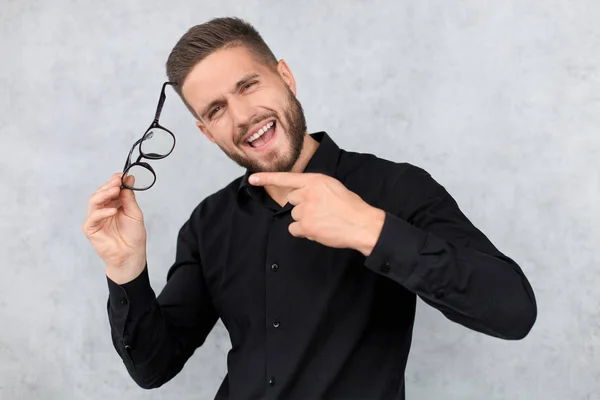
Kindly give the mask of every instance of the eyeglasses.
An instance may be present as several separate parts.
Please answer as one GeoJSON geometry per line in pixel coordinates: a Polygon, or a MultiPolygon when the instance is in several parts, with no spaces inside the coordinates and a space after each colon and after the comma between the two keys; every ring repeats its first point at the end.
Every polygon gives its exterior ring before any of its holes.
{"type": "Polygon", "coordinates": [[[156,173],[148,163],[140,161],[144,158],[150,160],[158,160],[166,157],[173,151],[175,144],[175,136],[170,131],[159,124],[159,118],[166,98],[165,89],[167,85],[175,85],[175,82],[165,82],[162,87],[157,108],[154,119],[150,126],[146,131],[143,136],[134,143],[127,158],[123,171],[121,189],[125,188],[133,190],[141,191],[150,189],[154,184],[156,180],[156,173]],[[135,178],[133,186],[125,184],[125,179],[131,175],[135,178]],[[133,153],[139,145],[139,154],[135,162],[131,162],[133,153]]]}

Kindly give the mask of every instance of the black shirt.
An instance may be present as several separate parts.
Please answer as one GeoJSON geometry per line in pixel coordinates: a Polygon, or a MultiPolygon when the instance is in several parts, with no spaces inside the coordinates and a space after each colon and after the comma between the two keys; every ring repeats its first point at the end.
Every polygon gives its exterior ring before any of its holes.
{"type": "Polygon", "coordinates": [[[147,269],[133,281],[120,286],[109,280],[108,310],[113,342],[134,381],[143,388],[159,387],[176,375],[221,317],[233,343],[227,357],[228,372],[215,398],[248,399],[262,398],[301,399],[404,399],[404,371],[410,349],[417,296],[450,319],[473,330],[504,339],[520,339],[526,336],[536,319],[537,309],[533,290],[519,266],[500,251],[470,222],[447,191],[424,170],[408,163],[391,162],[372,155],[341,150],[325,132],[310,135],[321,143],[305,170],[335,177],[366,202],[387,212],[381,234],[369,257],[353,249],[335,249],[289,234],[292,205],[279,206],[261,187],[249,185],[247,173],[202,201],[183,225],[178,235],[175,261],[167,274],[167,283],[157,299],[150,285],[147,269]]]}

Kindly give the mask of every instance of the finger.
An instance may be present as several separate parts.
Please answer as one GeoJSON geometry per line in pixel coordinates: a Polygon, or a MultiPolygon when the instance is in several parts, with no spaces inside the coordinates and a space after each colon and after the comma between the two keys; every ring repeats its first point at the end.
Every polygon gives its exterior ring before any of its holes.
{"type": "Polygon", "coordinates": [[[118,182],[120,185],[122,173],[116,173],[111,176],[111,178],[106,183],[99,188],[96,192],[97,193],[109,187],[116,186],[118,182]]]}
{"type": "Polygon", "coordinates": [[[122,206],[122,202],[119,195],[119,197],[115,199],[108,202],[104,207],[105,208],[114,208],[118,209],[122,206]]]}
{"type": "Polygon", "coordinates": [[[90,198],[88,208],[88,216],[96,210],[105,207],[107,202],[114,199],[118,198],[120,190],[120,186],[112,186],[114,187],[109,187],[92,195],[90,198]]]}
{"type": "Polygon", "coordinates": [[[310,180],[312,179],[315,174],[307,173],[277,172],[264,172],[262,173],[258,173],[252,174],[249,178],[250,183],[257,186],[274,186],[292,188],[300,188],[307,185],[310,180]]]}
{"type": "Polygon", "coordinates": [[[305,194],[303,190],[303,188],[299,189],[296,189],[289,192],[287,196],[287,201],[292,205],[296,206],[300,204],[305,201],[305,194]]]}
{"type": "Polygon", "coordinates": [[[291,215],[294,221],[299,221],[302,217],[303,209],[300,204],[299,206],[292,207],[291,215]]]}
{"type": "Polygon", "coordinates": [[[123,183],[131,187],[135,187],[135,176],[133,175],[126,175],[124,179],[123,178],[123,183]]]}
{"type": "Polygon", "coordinates": [[[106,219],[116,214],[117,210],[116,208],[104,208],[93,211],[83,225],[82,229],[87,235],[92,234],[96,232],[106,219]]]}
{"type": "Polygon", "coordinates": [[[288,227],[289,232],[295,237],[303,238],[307,236],[305,236],[303,231],[299,222],[292,222],[288,227]]]}
{"type": "MultiPolygon", "coordinates": [[[[131,212],[135,212],[140,211],[136,199],[135,195],[135,191],[130,189],[122,189],[119,198],[123,207],[125,212],[131,214],[131,212]]],[[[125,183],[131,187],[134,187],[135,181],[135,176],[131,175],[126,177],[125,183]]]]}

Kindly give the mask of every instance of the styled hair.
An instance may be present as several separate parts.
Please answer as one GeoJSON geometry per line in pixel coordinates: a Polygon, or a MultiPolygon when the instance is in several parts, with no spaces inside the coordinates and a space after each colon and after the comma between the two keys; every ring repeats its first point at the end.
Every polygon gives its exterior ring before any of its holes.
{"type": "Polygon", "coordinates": [[[174,88],[192,114],[198,117],[194,111],[184,98],[182,94],[181,88],[190,71],[200,62],[208,56],[218,50],[241,46],[245,47],[257,60],[265,65],[275,69],[277,65],[277,59],[262,38],[258,31],[249,23],[237,17],[223,17],[214,19],[191,28],[181,37],[172,50],[166,63],[166,71],[169,81],[174,83],[174,88]]]}

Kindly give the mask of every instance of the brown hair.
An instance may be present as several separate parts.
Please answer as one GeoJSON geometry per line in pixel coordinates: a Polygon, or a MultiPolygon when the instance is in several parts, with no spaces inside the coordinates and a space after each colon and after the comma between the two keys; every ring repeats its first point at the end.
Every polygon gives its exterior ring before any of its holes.
{"type": "Polygon", "coordinates": [[[184,98],[181,91],[181,87],[186,78],[195,65],[217,50],[240,46],[244,46],[262,63],[273,68],[277,67],[277,60],[257,30],[249,23],[237,17],[225,17],[213,19],[205,23],[190,28],[179,40],[171,52],[166,63],[166,71],[169,81],[174,83],[174,88],[192,114],[197,117],[194,111],[184,98]]]}

